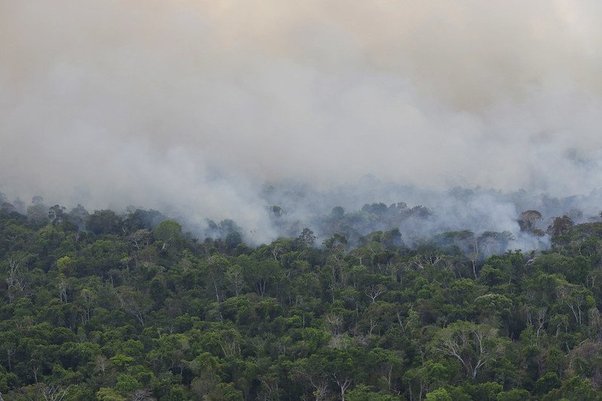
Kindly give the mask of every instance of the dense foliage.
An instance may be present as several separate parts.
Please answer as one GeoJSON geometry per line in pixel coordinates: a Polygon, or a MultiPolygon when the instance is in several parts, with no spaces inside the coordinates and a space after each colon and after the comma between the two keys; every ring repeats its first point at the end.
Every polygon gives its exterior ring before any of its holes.
{"type": "Polygon", "coordinates": [[[484,243],[469,232],[448,233],[412,249],[404,247],[397,230],[373,232],[351,248],[343,235],[334,235],[320,245],[310,230],[257,247],[246,246],[234,230],[222,239],[198,241],[183,233],[180,225],[153,212],[137,210],[121,216],[107,209],[89,214],[81,207],[67,213],[59,205],[49,209],[40,204],[32,205],[25,216],[5,206],[0,214],[0,398],[7,400],[173,401],[188,400],[227,401],[258,400],[437,401],[602,400],[602,319],[598,310],[602,304],[602,223],[574,225],[567,219],[558,219],[552,228],[553,248],[540,254],[513,252],[487,257],[477,251],[484,243]]]}

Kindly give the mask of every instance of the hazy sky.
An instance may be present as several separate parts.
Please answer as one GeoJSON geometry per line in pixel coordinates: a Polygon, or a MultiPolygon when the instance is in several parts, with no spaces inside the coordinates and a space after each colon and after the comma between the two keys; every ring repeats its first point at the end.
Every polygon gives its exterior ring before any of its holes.
{"type": "Polygon", "coordinates": [[[386,181],[436,188],[477,185],[505,190],[547,191],[555,195],[586,193],[602,186],[602,2],[594,0],[414,1],[298,0],[0,0],[0,190],[26,199],[35,193],[67,203],[83,200],[95,207],[134,204],[152,207],[168,204],[202,216],[235,217],[259,225],[257,190],[264,182],[292,179],[321,187],[354,182],[367,174],[386,181]]]}

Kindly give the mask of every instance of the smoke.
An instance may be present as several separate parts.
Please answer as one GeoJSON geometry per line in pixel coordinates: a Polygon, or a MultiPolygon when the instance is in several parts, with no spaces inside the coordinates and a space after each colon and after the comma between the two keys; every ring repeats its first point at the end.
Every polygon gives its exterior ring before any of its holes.
{"type": "MultiPolygon", "coordinates": [[[[299,183],[310,186],[327,205],[379,201],[361,178],[369,176],[383,183],[424,188],[422,195],[445,194],[450,187],[480,187],[558,196],[587,195],[602,186],[602,43],[602,5],[597,1],[544,0],[489,2],[466,0],[452,2],[399,0],[376,1],[200,0],[0,0],[0,190],[26,199],[35,194],[70,205],[80,202],[91,208],[122,207],[131,204],[171,211],[195,222],[232,218],[263,241],[278,234],[265,214],[266,198],[260,190],[265,183],[299,183]]],[[[504,220],[486,224],[516,231],[514,201],[487,197],[464,211],[454,210],[446,224],[455,227],[452,219],[467,221],[471,211],[495,210],[504,220]]],[[[443,195],[415,200],[431,207],[446,207],[443,195]]],[[[314,199],[298,210],[312,211],[314,199]]],[[[397,195],[411,197],[408,191],[392,191],[397,195]]]]}

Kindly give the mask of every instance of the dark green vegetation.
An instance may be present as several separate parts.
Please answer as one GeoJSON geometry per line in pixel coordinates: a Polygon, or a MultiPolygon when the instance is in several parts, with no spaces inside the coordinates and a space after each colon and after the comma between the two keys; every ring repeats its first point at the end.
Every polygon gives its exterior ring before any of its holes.
{"type": "Polygon", "coordinates": [[[26,217],[6,207],[0,214],[0,391],[5,401],[38,400],[142,401],[217,400],[336,400],[359,401],[419,400],[442,401],[602,400],[602,319],[598,310],[602,304],[602,223],[593,223],[573,226],[569,219],[558,219],[553,228],[553,250],[539,254],[507,253],[485,259],[462,247],[476,238],[469,232],[446,233],[434,244],[426,243],[412,250],[404,247],[396,230],[377,232],[361,239],[357,247],[349,248],[345,237],[336,234],[317,249],[312,232],[306,229],[296,238],[282,239],[254,248],[247,247],[235,231],[220,240],[196,241],[183,234],[179,224],[169,219],[157,224],[157,213],[136,210],[123,217],[106,210],[88,215],[81,207],[68,214],[60,207],[36,210],[34,204],[26,217]]]}

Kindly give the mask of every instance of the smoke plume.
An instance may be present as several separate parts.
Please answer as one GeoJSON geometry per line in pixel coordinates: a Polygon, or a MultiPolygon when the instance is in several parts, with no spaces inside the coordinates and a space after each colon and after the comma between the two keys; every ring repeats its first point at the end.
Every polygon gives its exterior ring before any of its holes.
{"type": "Polygon", "coordinates": [[[27,199],[36,194],[67,205],[82,203],[90,208],[123,207],[131,204],[171,211],[193,221],[232,218],[261,241],[278,235],[266,213],[265,184],[310,187],[304,207],[296,200],[294,210],[301,216],[315,208],[377,201],[411,201],[431,207],[450,207],[445,226],[454,227],[477,220],[488,229],[515,230],[519,207],[535,208],[545,194],[556,197],[581,196],[583,207],[598,212],[590,194],[602,186],[602,3],[591,0],[529,0],[485,1],[378,0],[370,2],[353,0],[210,0],[0,0],[0,191],[27,199]],[[446,194],[451,187],[490,188],[507,193],[523,190],[534,196],[531,203],[491,195],[475,196],[469,210],[460,211],[446,194]],[[365,183],[378,180],[378,192],[365,183]]]}

